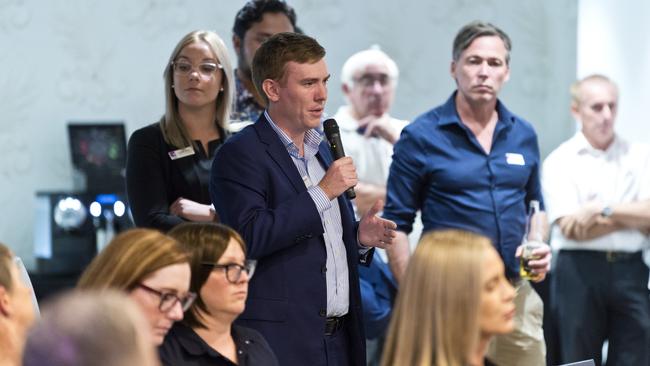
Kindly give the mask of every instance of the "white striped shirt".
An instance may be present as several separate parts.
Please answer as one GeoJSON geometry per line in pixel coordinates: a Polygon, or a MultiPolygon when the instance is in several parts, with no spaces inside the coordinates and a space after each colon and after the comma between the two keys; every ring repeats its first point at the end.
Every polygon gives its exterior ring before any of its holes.
{"type": "Polygon", "coordinates": [[[291,139],[274,122],[265,110],[265,116],[285,147],[304,182],[311,197],[320,215],[324,230],[324,239],[327,256],[326,266],[327,304],[327,317],[341,316],[348,313],[349,305],[349,279],[346,250],[343,240],[343,233],[340,208],[337,199],[330,200],[318,184],[326,172],[323,167],[315,156],[318,152],[318,148],[323,139],[322,133],[314,129],[310,129],[305,133],[304,142],[304,153],[302,158],[299,154],[299,149],[291,139]]]}

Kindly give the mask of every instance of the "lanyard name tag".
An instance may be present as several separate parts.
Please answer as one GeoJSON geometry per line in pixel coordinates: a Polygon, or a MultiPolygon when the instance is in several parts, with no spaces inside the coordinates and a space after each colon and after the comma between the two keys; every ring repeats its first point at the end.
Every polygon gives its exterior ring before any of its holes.
{"type": "Polygon", "coordinates": [[[193,147],[190,146],[185,148],[171,151],[167,152],[171,160],[176,160],[185,157],[190,156],[195,154],[193,147]]]}

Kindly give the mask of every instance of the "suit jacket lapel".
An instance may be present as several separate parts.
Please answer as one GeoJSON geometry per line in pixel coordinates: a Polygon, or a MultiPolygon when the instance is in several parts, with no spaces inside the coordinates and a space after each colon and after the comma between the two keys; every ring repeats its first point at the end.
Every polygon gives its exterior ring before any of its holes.
{"type": "Polygon", "coordinates": [[[265,117],[263,113],[254,126],[262,142],[267,145],[267,152],[276,163],[280,169],[294,187],[297,192],[301,192],[306,190],[306,187],[292,159],[287,150],[278,136],[271,126],[269,121],[265,117]]]}

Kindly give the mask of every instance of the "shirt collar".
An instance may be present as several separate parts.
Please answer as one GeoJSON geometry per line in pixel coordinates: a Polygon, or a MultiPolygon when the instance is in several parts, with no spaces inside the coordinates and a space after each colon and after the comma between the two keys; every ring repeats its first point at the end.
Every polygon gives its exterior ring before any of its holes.
{"type": "MultiPolygon", "coordinates": [[[[177,339],[183,348],[190,354],[196,356],[207,354],[212,357],[219,358],[226,358],[206,343],[192,328],[181,322],[176,322],[173,327],[174,332],[178,335],[177,339]]],[[[238,326],[232,324],[231,334],[238,350],[242,349],[243,345],[249,340],[242,335],[239,331],[238,326]]]]}
{"type": "MultiPolygon", "coordinates": [[[[457,94],[457,90],[452,93],[452,94],[442,106],[439,113],[440,113],[438,123],[440,125],[445,125],[454,124],[461,125],[462,123],[458,114],[455,101],[455,98],[457,94]]],[[[498,122],[504,122],[508,125],[514,124],[516,120],[515,116],[505,107],[501,101],[497,99],[496,109],[498,116],[498,122]]]]}
{"type": "Polygon", "coordinates": [[[205,341],[188,326],[178,321],[173,327],[173,331],[178,335],[177,340],[186,351],[190,354],[197,356],[208,354],[213,357],[219,357],[219,353],[206,344],[205,341]]]}
{"type": "MultiPolygon", "coordinates": [[[[315,156],[318,151],[319,146],[323,138],[322,133],[316,129],[310,129],[305,133],[304,142],[304,158],[310,158],[315,156]]],[[[279,128],[271,118],[266,109],[263,114],[269,122],[271,126],[278,136],[290,155],[297,158],[301,158],[299,155],[299,149],[286,133],[279,128]]]]}
{"type": "Polygon", "coordinates": [[[352,115],[350,107],[346,105],[339,107],[339,108],[336,114],[337,121],[339,128],[345,131],[356,131],[358,127],[358,122],[352,115]]]}
{"type": "Polygon", "coordinates": [[[589,154],[593,156],[599,156],[603,155],[608,156],[612,156],[620,150],[624,143],[616,134],[614,137],[614,139],[608,148],[604,151],[599,149],[594,148],[588,141],[584,135],[582,131],[579,131],[571,138],[570,143],[572,147],[577,154],[589,154]]]}

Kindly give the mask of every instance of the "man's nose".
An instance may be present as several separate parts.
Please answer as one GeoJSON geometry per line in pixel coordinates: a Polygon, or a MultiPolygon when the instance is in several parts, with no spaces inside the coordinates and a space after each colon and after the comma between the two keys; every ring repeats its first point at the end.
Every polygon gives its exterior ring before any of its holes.
{"type": "Polygon", "coordinates": [[[373,80],[370,90],[375,93],[382,93],[384,89],[384,86],[380,80],[376,79],[377,80],[373,80]]]}
{"type": "Polygon", "coordinates": [[[612,109],[609,105],[605,105],[602,110],[602,114],[605,119],[610,120],[614,117],[613,116],[614,113],[612,109]]]}
{"type": "Polygon", "coordinates": [[[314,99],[318,101],[326,100],[327,96],[327,88],[326,84],[322,83],[320,83],[317,88],[316,92],[314,96],[314,99]]]}
{"type": "Polygon", "coordinates": [[[480,64],[479,71],[479,75],[483,76],[487,76],[490,68],[487,62],[483,62],[480,64]]]}

